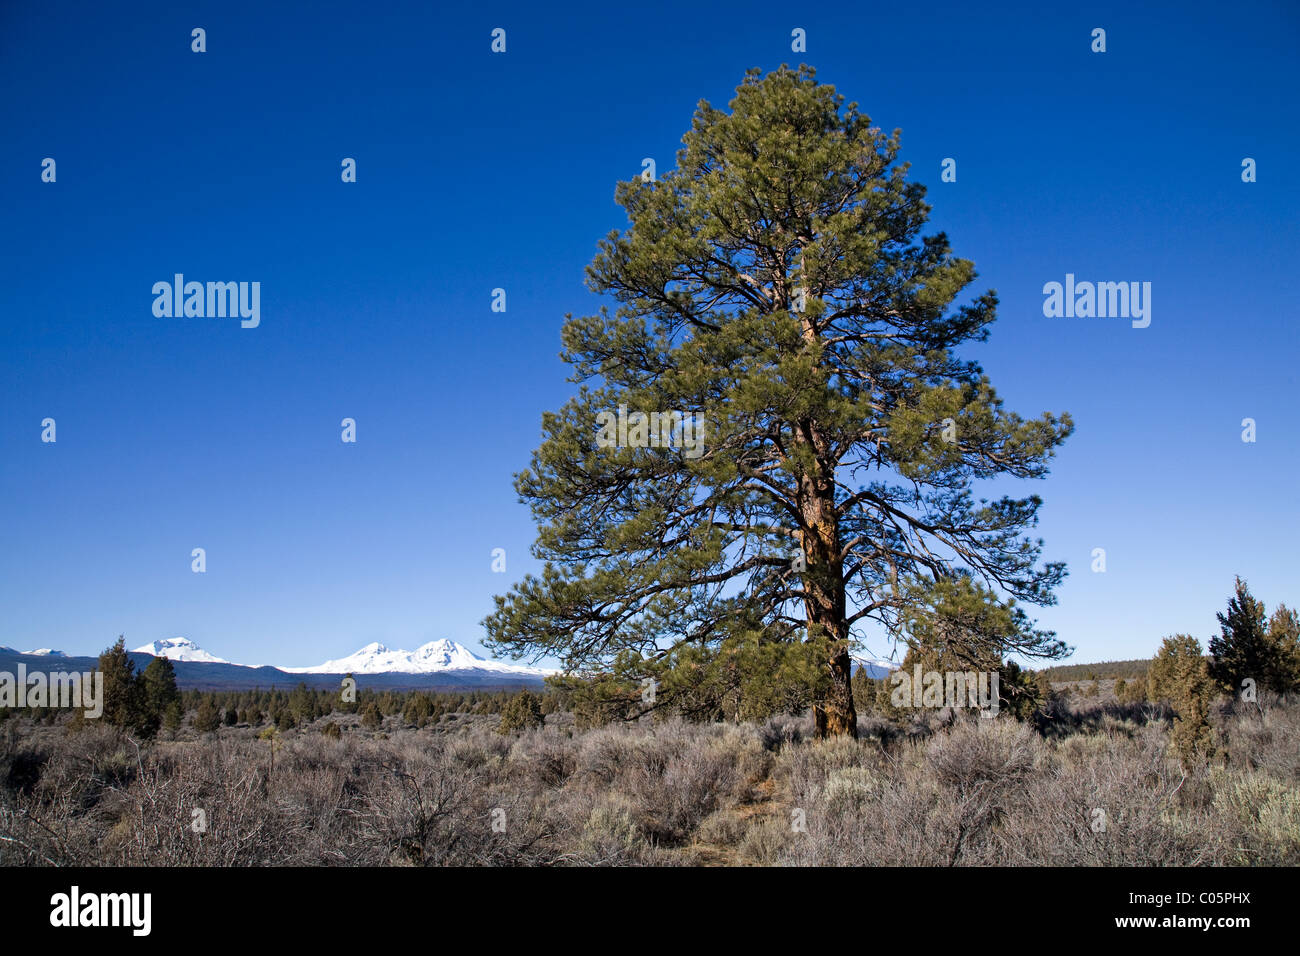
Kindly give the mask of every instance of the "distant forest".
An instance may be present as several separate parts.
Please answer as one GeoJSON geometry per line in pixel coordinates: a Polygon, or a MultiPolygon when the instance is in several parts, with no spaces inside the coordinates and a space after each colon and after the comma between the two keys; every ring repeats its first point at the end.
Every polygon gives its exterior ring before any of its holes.
{"type": "Polygon", "coordinates": [[[1151,659],[1134,659],[1119,661],[1109,661],[1097,663],[1062,665],[1048,667],[1036,672],[1051,682],[1070,682],[1075,681],[1119,678],[1130,679],[1142,679],[1146,677],[1151,664],[1151,659]]]}

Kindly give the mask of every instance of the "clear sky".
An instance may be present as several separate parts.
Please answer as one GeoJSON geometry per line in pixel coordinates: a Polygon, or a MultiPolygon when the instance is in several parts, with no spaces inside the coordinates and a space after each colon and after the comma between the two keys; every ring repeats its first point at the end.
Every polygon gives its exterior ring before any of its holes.
{"type": "Polygon", "coordinates": [[[1078,426],[1039,491],[1047,556],[1071,565],[1058,605],[1037,615],[1088,661],[1146,656],[1171,632],[1208,637],[1239,573],[1266,604],[1297,603],[1297,362],[1300,6],[1289,2],[1112,4],[834,3],[471,4],[272,4],[257,2],[78,4],[10,0],[0,15],[0,644],[94,654],[123,632],[130,647],[181,634],[238,663],[313,664],[375,641],[408,648],[446,636],[478,649],[492,597],[530,569],[534,527],[511,482],[540,438],[540,417],[573,389],[557,356],[564,313],[587,314],[601,303],[582,283],[597,240],[627,220],[613,200],[615,181],[639,175],[645,156],[667,171],[700,98],[724,107],[747,68],[807,62],[884,128],[902,127],[902,156],[931,191],[932,222],[1002,298],[991,340],[975,350],[1012,411],[1069,410],[1078,426]],[[1126,319],[1044,317],[1044,282],[1081,280],[1152,282],[1151,326],[1135,330],[1126,319]],[[152,286],[178,273],[197,281],[260,281],[261,320],[154,317],[152,286]],[[357,443],[340,441],[342,418],[356,419],[357,443]],[[356,158],[357,183],[340,181],[343,158],[356,158]],[[207,53],[191,52],[192,28],[205,28],[207,53]],[[492,549],[505,548],[507,574],[492,573],[492,549]],[[489,50],[494,27],[506,29],[506,53],[489,50]],[[957,182],[939,181],[946,157],[957,159],[957,182]],[[1242,182],[1243,158],[1257,160],[1257,183],[1242,182]],[[42,443],[42,419],[56,419],[57,442],[42,443]],[[206,549],[207,573],[190,571],[195,547],[206,549]],[[1106,549],[1106,573],[1091,572],[1093,548],[1106,549]],[[1242,442],[1242,418],[1256,419],[1257,441],[1242,442]],[[492,289],[505,288],[507,312],[492,312],[492,289]],[[1106,53],[1090,51],[1095,27],[1106,29],[1106,53]],[[56,182],[41,182],[43,158],[56,160],[56,182]],[[806,30],[807,52],[791,51],[793,29],[806,30]]]}

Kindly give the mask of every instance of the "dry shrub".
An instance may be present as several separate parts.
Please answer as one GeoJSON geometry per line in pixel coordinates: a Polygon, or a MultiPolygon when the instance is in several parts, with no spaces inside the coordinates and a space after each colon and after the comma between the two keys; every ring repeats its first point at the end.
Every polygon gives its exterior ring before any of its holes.
{"type": "Polygon", "coordinates": [[[621,794],[610,794],[591,809],[582,831],[577,851],[582,862],[595,866],[625,864],[640,861],[649,848],[637,816],[637,809],[631,800],[621,794]]]}
{"type": "Polygon", "coordinates": [[[1206,823],[1203,810],[1182,806],[1177,796],[1185,787],[1198,788],[1167,754],[1167,739],[1160,727],[1151,726],[1132,737],[1120,735],[1068,740],[1060,744],[1045,772],[1036,775],[1023,803],[1016,808],[1002,830],[1007,864],[1120,866],[1193,865],[1216,862],[1218,849],[1214,832],[1201,832],[1206,823]]]}
{"type": "Polygon", "coordinates": [[[1222,762],[1184,771],[1170,753],[1168,723],[1158,711],[1101,706],[1061,711],[1043,735],[1013,719],[920,713],[906,726],[865,718],[863,739],[811,740],[808,717],[773,718],[759,725],[694,725],[675,720],[611,726],[575,733],[565,714],[510,738],[497,734],[491,714],[419,730],[395,728],[390,737],[355,731],[352,717],[337,741],[307,727],[265,736],[250,728],[227,728],[203,737],[140,745],[103,723],[40,723],[14,716],[0,725],[0,864],[95,865],[686,865],[690,864],[953,865],[1247,865],[1300,863],[1300,701],[1268,699],[1263,708],[1220,708],[1213,717],[1226,747],[1222,762]]]}
{"type": "Polygon", "coordinates": [[[925,740],[911,740],[887,751],[867,741],[828,741],[791,759],[790,798],[805,814],[806,829],[793,832],[781,861],[799,865],[854,865],[863,866],[985,864],[997,863],[997,825],[1023,796],[1044,744],[1027,728],[1012,720],[965,719],[925,740]]]}
{"type": "Polygon", "coordinates": [[[1232,862],[1244,865],[1269,864],[1293,866],[1300,862],[1300,791],[1279,781],[1266,773],[1253,771],[1225,779],[1214,795],[1214,807],[1232,827],[1232,862]]]}
{"type": "Polygon", "coordinates": [[[752,819],[737,849],[739,861],[749,865],[765,866],[780,865],[786,858],[788,848],[793,839],[801,835],[793,832],[791,818],[772,815],[762,815],[752,819]]]}
{"type": "Polygon", "coordinates": [[[1261,696],[1260,707],[1241,705],[1237,712],[1223,715],[1220,724],[1230,767],[1263,770],[1276,779],[1293,785],[1300,784],[1300,706],[1300,700],[1289,701],[1264,692],[1261,696]]]}

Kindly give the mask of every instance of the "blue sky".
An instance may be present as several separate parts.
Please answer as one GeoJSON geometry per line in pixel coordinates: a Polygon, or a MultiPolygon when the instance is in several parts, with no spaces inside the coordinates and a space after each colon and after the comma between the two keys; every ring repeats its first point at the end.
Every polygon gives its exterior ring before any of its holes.
{"type": "Polygon", "coordinates": [[[276,4],[212,3],[81,4],[9,2],[0,9],[0,414],[0,644],[94,653],[125,632],[130,647],[181,634],[236,662],[310,665],[374,641],[408,648],[445,636],[478,648],[492,596],[532,569],[533,526],[511,483],[539,440],[541,412],[559,406],[572,389],[557,355],[564,313],[588,314],[601,303],[582,283],[597,240],[627,222],[612,194],[650,156],[666,172],[700,98],[725,106],[746,69],[808,62],[883,128],[902,127],[902,156],[931,191],[932,221],[1002,298],[991,340],[973,350],[1013,411],[1069,410],[1078,426],[1039,491],[1047,556],[1071,564],[1058,605],[1037,615],[1087,661],[1148,656],[1170,632],[1209,637],[1238,573],[1268,605],[1300,602],[1296,549],[1298,232],[1296,64],[1300,9],[1289,3],[1127,5],[835,4],[472,5],[467,13],[425,4],[276,4]],[[1042,286],[1069,273],[1088,280],[1152,282],[1152,325],[1141,330],[1120,319],[1045,319],[1042,286]],[[153,316],[151,286],[180,272],[189,279],[261,281],[261,323],[153,316]],[[507,29],[507,53],[489,52],[492,28],[507,29]],[[342,418],[357,420],[357,444],[340,442],[342,418]],[[340,182],[342,158],[357,159],[357,183],[340,182]],[[191,28],[207,30],[207,53],[191,53],[191,28]],[[957,183],[939,182],[944,157],[957,159],[957,183]],[[1092,28],[1107,29],[1107,52],[1090,52],[1092,28]],[[206,549],[207,573],[190,572],[192,548],[206,549]],[[1258,182],[1241,182],[1242,158],[1257,160],[1258,182]],[[43,418],[57,420],[57,443],[40,442],[43,418]],[[790,51],[793,28],[807,30],[807,53],[790,51]],[[493,574],[491,550],[506,549],[507,574],[493,574]],[[43,158],[57,160],[57,182],[41,182],[43,158]],[[1095,547],[1106,548],[1107,572],[1089,570],[1095,547]],[[1257,420],[1257,442],[1240,440],[1244,417],[1257,420]],[[507,312],[489,309],[496,287],[507,289],[507,312]]]}

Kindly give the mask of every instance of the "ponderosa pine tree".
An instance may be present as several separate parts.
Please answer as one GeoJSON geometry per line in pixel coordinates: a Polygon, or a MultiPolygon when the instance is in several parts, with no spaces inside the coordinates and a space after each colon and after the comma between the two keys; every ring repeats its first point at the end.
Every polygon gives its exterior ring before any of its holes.
{"type": "MultiPolygon", "coordinates": [[[[543,443],[515,483],[541,528],[534,552],[545,564],[502,597],[484,623],[490,640],[510,654],[555,655],[573,672],[611,671],[633,682],[688,647],[719,649],[740,641],[817,642],[825,646],[822,688],[813,710],[819,735],[856,733],[849,648],[854,625],[871,620],[896,628],[900,611],[943,602],[978,622],[981,608],[1050,604],[1065,565],[1039,562],[1042,543],[1027,537],[1041,503],[1037,497],[976,499],[974,482],[998,477],[1037,478],[1072,427],[1067,414],[1025,420],[1005,410],[979,365],[956,355],[957,346],[986,339],[998,300],[991,290],[953,307],[976,274],[972,262],[954,257],[944,234],[920,235],[930,209],[898,160],[899,132],[887,136],[806,67],[748,73],[726,113],[701,101],[674,169],[657,181],[631,180],[616,187],[631,227],[604,240],[587,274],[590,288],[619,302],[617,312],[566,318],[562,353],[581,388],[560,412],[543,415],[543,443]],[[609,447],[608,417],[623,411],[629,427],[623,447],[609,447]],[[703,448],[693,444],[689,424],[704,421],[703,448]],[[638,413],[661,416],[653,440],[638,413]]],[[[1064,646],[1020,617],[1021,629],[973,635],[976,644],[1038,657],[1061,656],[1064,646]]]]}

